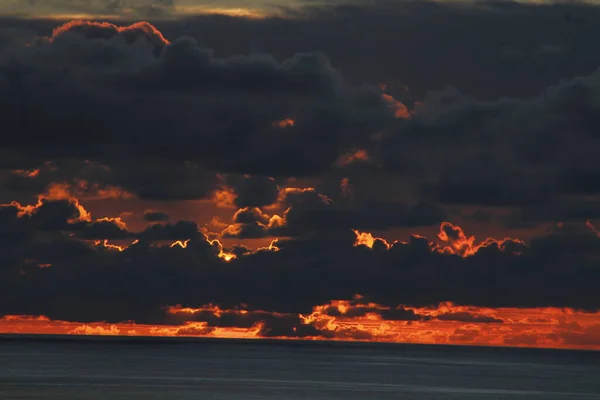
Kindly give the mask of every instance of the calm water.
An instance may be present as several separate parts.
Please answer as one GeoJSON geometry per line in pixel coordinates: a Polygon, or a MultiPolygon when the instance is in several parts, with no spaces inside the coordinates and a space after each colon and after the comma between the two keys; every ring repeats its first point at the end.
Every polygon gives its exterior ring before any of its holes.
{"type": "Polygon", "coordinates": [[[407,399],[479,399],[600,399],[600,353],[586,352],[421,346],[338,345],[281,343],[254,343],[198,341],[190,342],[94,340],[81,340],[74,341],[46,341],[0,340],[0,400],[30,399],[100,399],[104,400],[139,399],[200,399],[204,400],[289,399],[407,399]]]}

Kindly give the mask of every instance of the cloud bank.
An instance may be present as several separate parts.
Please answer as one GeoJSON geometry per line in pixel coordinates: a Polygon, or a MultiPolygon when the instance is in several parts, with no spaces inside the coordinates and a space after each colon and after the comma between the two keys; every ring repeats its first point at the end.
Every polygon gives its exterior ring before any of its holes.
{"type": "MultiPolygon", "coordinates": [[[[478,309],[532,310],[565,308],[584,318],[597,315],[600,238],[592,220],[597,217],[600,168],[597,159],[598,72],[556,81],[534,96],[493,99],[467,94],[457,88],[430,91],[417,102],[404,99],[395,84],[365,85],[348,80],[323,52],[298,52],[282,59],[263,52],[237,55],[207,48],[194,36],[171,37],[149,22],[119,25],[106,22],[72,21],[23,43],[9,40],[0,53],[0,120],[7,135],[0,149],[1,204],[0,209],[0,316],[44,316],[52,321],[86,324],[72,331],[113,334],[121,328],[92,323],[122,324],[129,320],[184,335],[208,335],[235,327],[262,337],[338,338],[369,340],[374,332],[339,323],[353,318],[376,321],[380,330],[389,323],[462,323],[462,331],[452,331],[456,341],[473,339],[486,327],[518,321],[496,313],[480,313],[478,309]],[[202,222],[174,217],[182,203],[212,210],[202,222]],[[458,225],[489,227],[490,238],[477,240],[458,225]],[[527,241],[495,233],[530,228],[527,241]],[[446,302],[453,306],[436,314],[430,312],[446,302]],[[119,213],[91,211],[121,207],[119,213]]],[[[595,340],[594,323],[587,320],[579,328],[560,331],[562,344],[570,334],[595,340]]],[[[558,56],[560,48],[542,45],[534,57],[558,56]]],[[[307,24],[331,20],[318,8],[307,24]]],[[[508,342],[525,343],[528,337],[510,336],[508,342]]]]}

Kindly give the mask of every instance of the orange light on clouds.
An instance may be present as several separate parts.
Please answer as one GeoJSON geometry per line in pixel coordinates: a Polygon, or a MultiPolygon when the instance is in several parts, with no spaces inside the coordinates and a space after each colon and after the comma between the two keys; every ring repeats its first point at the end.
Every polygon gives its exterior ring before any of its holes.
{"type": "Polygon", "coordinates": [[[274,13],[255,8],[235,7],[218,7],[196,6],[189,6],[187,7],[179,7],[175,13],[177,15],[222,15],[232,17],[236,17],[252,19],[262,19],[275,14],[274,13]]]}
{"type": "Polygon", "coordinates": [[[284,128],[291,127],[295,126],[295,120],[294,120],[290,118],[286,118],[286,119],[273,122],[272,125],[273,127],[284,128]]]}
{"type": "Polygon", "coordinates": [[[96,222],[104,222],[111,223],[115,225],[119,228],[123,230],[127,230],[127,226],[125,222],[120,218],[122,217],[102,217],[104,218],[100,218],[96,219],[96,222]]]}
{"type": "Polygon", "coordinates": [[[276,252],[280,250],[280,249],[276,244],[279,240],[277,237],[270,242],[269,246],[265,247],[261,247],[256,250],[259,251],[274,251],[276,252]]]}
{"type": "Polygon", "coordinates": [[[34,178],[40,175],[40,170],[38,169],[33,169],[31,170],[13,170],[12,172],[23,177],[30,178],[34,178]]]}
{"type": "Polygon", "coordinates": [[[125,250],[129,246],[124,246],[112,244],[108,244],[108,240],[103,240],[93,241],[96,246],[104,248],[108,250],[113,250],[121,252],[125,250]]]}
{"type": "MultiPolygon", "coordinates": [[[[337,340],[437,344],[458,344],[500,346],[594,349],[600,350],[600,313],[589,313],[570,309],[548,308],[491,308],[455,305],[451,303],[443,303],[436,307],[391,307],[365,301],[359,295],[353,301],[337,300],[314,307],[311,314],[298,316],[300,324],[311,325],[321,332],[319,336],[303,337],[307,340],[337,340]],[[403,320],[383,319],[382,314],[399,309],[413,317],[403,320]]],[[[224,313],[245,317],[256,313],[281,317],[287,315],[260,311],[251,311],[243,307],[236,309],[223,309],[215,305],[207,305],[199,308],[172,306],[166,308],[166,314],[182,318],[182,325],[146,325],[129,322],[113,324],[53,321],[43,316],[10,315],[0,318],[0,333],[145,336],[183,336],[231,338],[261,338],[264,323],[258,318],[256,323],[246,327],[226,327],[212,326],[206,321],[192,321],[186,320],[204,314],[220,317],[224,313]]],[[[280,337],[281,340],[295,337],[280,337]]]]}
{"type": "Polygon", "coordinates": [[[87,29],[97,27],[113,29],[116,32],[124,34],[133,33],[141,33],[158,44],[167,45],[170,43],[157,28],[148,22],[142,21],[126,26],[120,26],[107,22],[88,21],[79,19],[68,22],[58,27],[53,30],[49,40],[52,41],[57,37],[67,32],[78,29],[87,29]]]}
{"type": "Polygon", "coordinates": [[[228,262],[236,258],[238,257],[233,253],[224,250],[224,246],[223,245],[220,241],[216,239],[212,240],[207,239],[211,246],[217,246],[219,250],[218,257],[228,262]]]}
{"type": "Polygon", "coordinates": [[[401,102],[395,99],[390,95],[382,93],[383,100],[387,102],[394,111],[395,118],[403,119],[407,119],[411,117],[411,114],[407,107],[401,102]]]}
{"type": "MultiPolygon", "coordinates": [[[[496,246],[501,250],[505,250],[507,245],[510,243],[522,246],[526,246],[523,240],[512,238],[505,238],[500,240],[492,238],[488,238],[481,242],[476,244],[476,236],[466,236],[461,227],[452,224],[448,222],[442,222],[438,236],[441,243],[429,242],[430,250],[439,253],[458,255],[462,257],[467,257],[472,256],[480,250],[489,246],[496,246]]],[[[354,246],[364,245],[372,249],[376,242],[381,243],[388,249],[395,243],[403,243],[405,242],[396,241],[389,243],[386,239],[374,237],[370,232],[361,232],[357,230],[353,230],[356,236],[354,246]]],[[[519,251],[512,254],[519,255],[519,251]]],[[[412,236],[421,237],[418,234],[412,236]]]]}
{"type": "Polygon", "coordinates": [[[221,251],[218,256],[228,262],[235,258],[236,258],[236,256],[235,254],[221,251]]]}
{"type": "Polygon", "coordinates": [[[471,236],[467,237],[461,228],[448,222],[443,222],[440,227],[440,231],[438,234],[438,238],[445,243],[441,246],[436,247],[436,251],[444,253],[455,254],[465,257],[474,255],[479,249],[493,245],[497,245],[501,250],[505,249],[506,244],[510,242],[519,244],[524,246],[525,244],[521,239],[507,238],[499,240],[493,238],[489,238],[478,244],[475,243],[475,236],[471,236]]]}
{"type": "Polygon", "coordinates": [[[345,166],[353,163],[360,162],[367,162],[371,159],[367,151],[363,149],[359,149],[349,153],[344,154],[338,158],[336,164],[339,166],[345,166]]]}
{"type": "Polygon", "coordinates": [[[228,187],[224,187],[224,188],[214,191],[212,199],[216,206],[220,208],[235,208],[235,202],[237,195],[232,189],[228,187]]]}
{"type": "Polygon", "coordinates": [[[376,241],[378,241],[384,245],[388,249],[392,246],[385,239],[374,237],[371,233],[365,232],[361,232],[357,230],[353,230],[356,236],[354,247],[362,245],[366,246],[372,249],[376,241]]]}
{"type": "Polygon", "coordinates": [[[74,196],[75,196],[82,200],[95,200],[118,199],[131,199],[136,197],[135,195],[121,188],[115,186],[109,185],[100,186],[99,184],[90,182],[86,180],[78,179],[71,187],[65,184],[66,188],[72,192],[74,196]]]}
{"type": "Polygon", "coordinates": [[[184,241],[178,240],[176,241],[170,245],[170,248],[178,247],[183,248],[187,248],[187,246],[190,240],[189,239],[184,241]]]}
{"type": "Polygon", "coordinates": [[[50,185],[46,193],[38,196],[37,204],[33,205],[22,205],[15,201],[11,202],[10,204],[18,209],[17,216],[21,218],[28,215],[33,215],[39,208],[43,206],[45,200],[53,201],[60,200],[67,200],[77,209],[79,216],[68,221],[69,223],[84,222],[92,222],[91,214],[82,206],[77,198],[72,197],[68,191],[66,191],[62,185],[50,185]]]}

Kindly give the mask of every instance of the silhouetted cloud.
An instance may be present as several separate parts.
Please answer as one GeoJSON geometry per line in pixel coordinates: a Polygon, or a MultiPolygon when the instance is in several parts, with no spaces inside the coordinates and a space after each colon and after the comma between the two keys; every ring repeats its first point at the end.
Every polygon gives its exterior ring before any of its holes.
{"type": "Polygon", "coordinates": [[[148,222],[164,222],[169,220],[169,215],[166,213],[160,211],[154,210],[145,210],[144,213],[144,220],[148,222]]]}
{"type": "MultiPolygon", "coordinates": [[[[598,24],[565,22],[564,11],[600,22],[598,9],[584,5],[537,6],[499,2],[464,6],[425,2],[376,2],[370,6],[341,4],[300,9],[292,18],[267,18],[261,21],[208,17],[191,18],[185,28],[177,21],[115,25],[108,23],[73,22],[60,26],[48,36],[33,38],[29,29],[50,34],[49,22],[6,20],[11,32],[0,31],[0,117],[4,137],[0,156],[0,308],[0,315],[44,315],[57,320],[176,324],[180,335],[211,334],[223,327],[255,328],[261,336],[313,337],[371,339],[373,332],[346,326],[323,330],[329,318],[370,318],[409,324],[436,321],[464,323],[451,332],[457,341],[474,340],[480,333],[469,324],[505,324],[507,319],[474,310],[430,311],[443,302],[484,307],[568,307],[595,311],[600,305],[598,293],[600,237],[590,220],[598,217],[598,87],[600,56],[589,49],[598,24]],[[449,222],[456,217],[492,232],[557,224],[547,232],[528,230],[526,241],[513,238],[477,240],[449,222]],[[339,308],[331,301],[351,298],[339,308]],[[436,236],[420,236],[440,226],[436,236]],[[200,310],[210,304],[223,312],[200,310]],[[195,310],[168,312],[178,306],[195,310]],[[249,47],[256,39],[260,52],[249,47]]],[[[594,327],[560,330],[562,341],[594,341],[594,327]]],[[[506,340],[525,343],[527,335],[506,340]]]]}
{"type": "MultiPolygon", "coordinates": [[[[100,222],[64,222],[66,218],[82,218],[68,202],[48,203],[42,199],[36,211],[18,216],[18,207],[11,205],[3,206],[0,213],[3,221],[0,246],[3,256],[1,301],[3,314],[41,314],[56,319],[84,321],[104,320],[109,321],[135,320],[141,322],[165,323],[163,306],[178,304],[195,307],[210,303],[230,308],[245,303],[251,310],[290,313],[308,313],[316,304],[325,304],[331,299],[345,299],[359,292],[376,303],[395,307],[399,304],[429,306],[443,301],[493,307],[561,306],[590,309],[598,308],[595,283],[599,277],[595,265],[600,249],[600,238],[592,226],[575,229],[564,227],[532,240],[529,246],[511,238],[499,241],[489,239],[479,243],[456,226],[446,223],[441,226],[437,243],[416,236],[405,242],[387,243],[383,240],[350,231],[332,236],[315,234],[310,238],[278,241],[274,249],[263,251],[236,251],[237,258],[225,257],[226,249],[216,241],[209,241],[194,223],[182,221],[175,224],[154,224],[139,234],[130,235],[141,239],[128,246],[84,243],[65,232],[47,230],[51,227],[59,229],[66,224],[83,224],[94,232],[112,233],[95,227],[107,227],[100,222]],[[26,263],[30,258],[51,268],[41,268],[26,263]],[[99,293],[90,287],[111,287],[110,291],[99,293]],[[59,294],[50,289],[59,286],[63,288],[59,294]],[[149,241],[170,241],[163,245],[149,241]],[[317,283],[319,290],[311,289],[317,283]]],[[[419,320],[410,310],[399,308],[382,311],[359,302],[347,315],[360,316],[375,312],[385,319],[419,320]]],[[[500,322],[484,317],[459,314],[437,317],[443,319],[500,322]]]]}

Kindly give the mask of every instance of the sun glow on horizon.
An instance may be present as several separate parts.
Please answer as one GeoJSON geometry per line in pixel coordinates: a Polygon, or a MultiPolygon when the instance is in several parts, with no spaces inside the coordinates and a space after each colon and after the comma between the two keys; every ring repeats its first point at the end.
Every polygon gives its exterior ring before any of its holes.
{"type": "Polygon", "coordinates": [[[137,324],[133,322],[114,323],[94,322],[86,323],[52,320],[45,316],[19,315],[6,315],[0,319],[0,334],[46,334],[124,336],[189,337],[235,338],[242,339],[321,340],[400,343],[445,344],[516,347],[559,348],[600,350],[600,313],[584,312],[571,309],[548,308],[491,308],[456,305],[450,302],[441,303],[435,307],[392,307],[366,301],[362,296],[356,295],[353,300],[336,300],[314,307],[312,313],[304,315],[286,314],[247,309],[245,305],[232,309],[227,309],[211,304],[196,308],[178,305],[163,308],[170,322],[163,325],[137,324]],[[279,319],[283,321],[298,320],[293,332],[298,332],[305,327],[311,327],[313,334],[270,335],[268,324],[279,319]],[[217,321],[227,321],[223,326],[217,321]]]}

